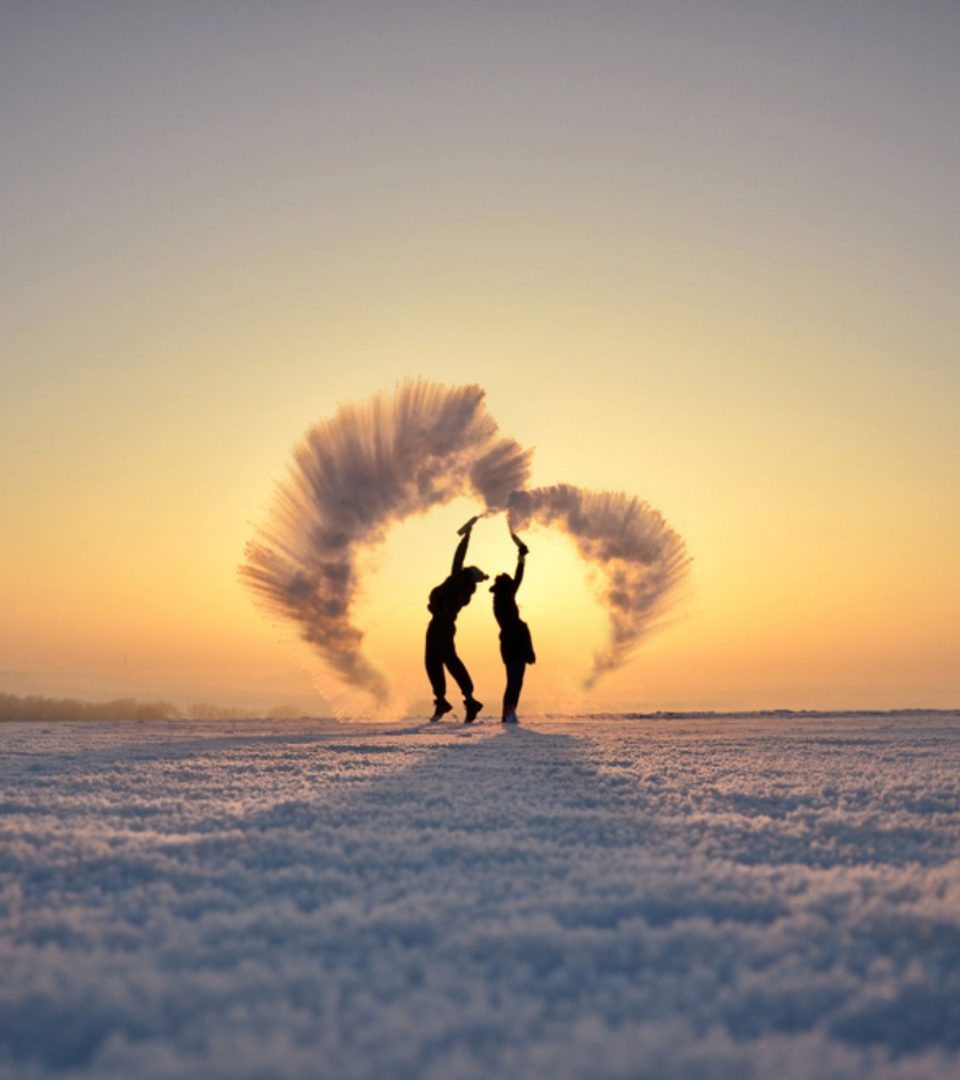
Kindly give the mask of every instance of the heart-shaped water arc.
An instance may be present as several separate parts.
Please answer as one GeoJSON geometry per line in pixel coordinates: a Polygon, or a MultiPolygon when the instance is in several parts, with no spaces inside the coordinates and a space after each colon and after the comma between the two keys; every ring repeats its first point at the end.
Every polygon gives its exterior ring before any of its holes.
{"type": "Polygon", "coordinates": [[[599,597],[610,617],[610,638],[595,655],[585,685],[622,664],[664,608],[690,563],[682,540],[650,505],[622,493],[584,491],[568,484],[526,489],[532,452],[498,433],[497,424],[484,406],[484,390],[475,384],[456,388],[414,379],[361,404],[342,406],[332,418],[313,427],[296,448],[286,479],[280,481],[269,517],[248,546],[240,574],[267,611],[295,622],[302,636],[345,683],[370,693],[380,704],[389,700],[389,682],[362,653],[363,632],[351,622],[352,606],[358,590],[357,553],[382,541],[392,524],[463,495],[479,498],[488,510],[507,510],[512,529],[521,530],[534,523],[558,527],[572,537],[583,559],[599,571],[599,597]]]}

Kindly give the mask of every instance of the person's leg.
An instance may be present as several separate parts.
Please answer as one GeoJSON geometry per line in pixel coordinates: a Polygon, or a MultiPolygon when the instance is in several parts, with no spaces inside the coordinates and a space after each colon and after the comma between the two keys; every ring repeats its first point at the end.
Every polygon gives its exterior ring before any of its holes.
{"type": "Polygon", "coordinates": [[[482,704],[473,695],[473,682],[464,664],[457,654],[454,643],[451,641],[449,650],[445,657],[445,664],[450,674],[457,683],[463,693],[465,710],[464,723],[470,723],[474,721],[482,708],[482,704]]]}
{"type": "Polygon", "coordinates": [[[449,711],[451,707],[445,698],[446,681],[444,669],[444,651],[441,642],[437,642],[437,637],[428,630],[425,649],[425,669],[433,691],[435,700],[435,709],[434,718],[438,718],[445,712],[449,711]]]}
{"type": "Polygon", "coordinates": [[[510,702],[512,694],[511,675],[511,661],[504,659],[505,673],[505,684],[502,702],[502,719],[506,718],[510,709],[510,702]]]}
{"type": "Polygon", "coordinates": [[[503,701],[503,715],[506,717],[516,712],[524,679],[526,663],[523,659],[510,659],[506,664],[507,681],[503,701]]]}
{"type": "Polygon", "coordinates": [[[459,687],[464,696],[465,700],[472,699],[474,684],[464,664],[456,652],[455,645],[451,642],[450,646],[445,655],[444,660],[448,671],[459,687]]]}

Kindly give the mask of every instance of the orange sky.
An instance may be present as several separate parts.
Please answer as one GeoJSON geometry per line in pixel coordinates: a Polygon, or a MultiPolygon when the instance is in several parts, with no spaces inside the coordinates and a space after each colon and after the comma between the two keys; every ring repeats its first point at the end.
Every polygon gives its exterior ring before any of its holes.
{"type": "MultiPolygon", "coordinates": [[[[869,19],[792,5],[678,12],[569,9],[545,26],[538,5],[469,16],[414,3],[403,21],[392,10],[239,12],[225,28],[207,11],[133,12],[103,4],[87,14],[5,12],[0,41],[9,87],[0,108],[11,165],[1,182],[7,269],[2,280],[0,691],[93,697],[128,695],[321,710],[334,690],[290,631],[261,617],[239,584],[235,569],[294,443],[310,424],[409,375],[482,385],[503,432],[536,449],[533,481],[628,491],[652,502],[685,538],[694,561],[688,585],[665,627],[586,701],[576,686],[604,626],[583,571],[562,537],[536,536],[521,602],[542,656],[525,691],[530,708],[950,707],[960,704],[960,474],[957,252],[957,12],[869,19]]],[[[466,504],[400,526],[379,557],[360,607],[372,651],[411,702],[428,696],[419,664],[427,590],[443,576],[466,504]]],[[[460,643],[488,703],[500,695],[495,629],[485,598],[464,612],[460,643]]],[[[489,570],[509,569],[511,552],[494,520],[476,533],[489,570]]]]}

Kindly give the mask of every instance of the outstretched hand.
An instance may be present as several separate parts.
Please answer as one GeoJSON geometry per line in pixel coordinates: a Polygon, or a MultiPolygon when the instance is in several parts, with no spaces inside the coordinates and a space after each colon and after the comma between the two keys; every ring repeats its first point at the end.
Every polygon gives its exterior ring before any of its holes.
{"type": "Polygon", "coordinates": [[[460,536],[468,535],[471,531],[473,527],[482,515],[475,515],[462,526],[457,531],[460,536]]]}
{"type": "Polygon", "coordinates": [[[521,556],[525,556],[529,553],[529,549],[527,546],[515,533],[511,532],[511,537],[518,549],[521,556]]]}

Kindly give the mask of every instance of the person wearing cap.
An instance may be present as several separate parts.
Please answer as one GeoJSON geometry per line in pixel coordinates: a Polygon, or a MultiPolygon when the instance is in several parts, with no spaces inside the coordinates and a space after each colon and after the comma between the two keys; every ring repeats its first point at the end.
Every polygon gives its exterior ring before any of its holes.
{"type": "Polygon", "coordinates": [[[528,626],[520,617],[516,596],[524,574],[525,558],[530,550],[512,531],[511,536],[518,549],[518,561],[514,577],[504,573],[498,574],[490,590],[493,595],[494,614],[500,628],[500,653],[506,669],[506,683],[502,707],[502,722],[507,723],[517,723],[516,711],[523,684],[526,665],[536,661],[531,635],[528,626]]]}
{"type": "Polygon", "coordinates": [[[456,549],[450,575],[431,591],[428,603],[431,619],[426,630],[425,667],[435,698],[435,708],[430,720],[437,721],[454,707],[445,698],[446,689],[445,668],[457,683],[464,697],[465,723],[473,723],[483,704],[473,697],[473,681],[455,648],[456,618],[460,611],[471,599],[479,582],[488,579],[488,575],[475,566],[463,567],[472,528],[478,518],[474,517],[458,530],[462,538],[456,549]]]}

